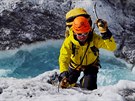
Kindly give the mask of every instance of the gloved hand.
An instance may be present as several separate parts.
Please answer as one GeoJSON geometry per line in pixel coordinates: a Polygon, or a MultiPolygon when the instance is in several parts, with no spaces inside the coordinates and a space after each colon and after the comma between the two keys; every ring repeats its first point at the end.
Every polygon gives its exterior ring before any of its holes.
{"type": "Polygon", "coordinates": [[[68,71],[65,71],[61,73],[59,77],[60,87],[63,88],[67,88],[69,86],[69,82],[67,78],[68,78],[69,74],[68,71]]]}
{"type": "Polygon", "coordinates": [[[65,77],[61,80],[60,85],[60,87],[63,88],[68,88],[69,86],[69,82],[67,78],[65,77]]]}
{"type": "Polygon", "coordinates": [[[96,22],[98,28],[101,34],[104,33],[106,33],[108,28],[107,23],[107,22],[101,19],[97,19],[96,22]]]}

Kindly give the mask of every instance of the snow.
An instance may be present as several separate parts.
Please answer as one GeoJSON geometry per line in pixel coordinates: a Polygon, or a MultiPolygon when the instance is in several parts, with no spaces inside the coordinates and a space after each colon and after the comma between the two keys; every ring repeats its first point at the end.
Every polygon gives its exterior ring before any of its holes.
{"type": "Polygon", "coordinates": [[[7,9],[5,10],[9,9],[7,10],[13,10],[15,7],[17,2],[20,2],[20,0],[0,0],[0,14],[3,10],[7,9]]]}
{"type": "Polygon", "coordinates": [[[0,93],[1,91],[0,97],[0,101],[18,101],[16,100],[23,101],[63,101],[103,101],[125,101],[126,99],[130,99],[130,101],[135,101],[135,82],[133,81],[124,80],[120,80],[117,84],[113,85],[98,87],[98,89],[92,91],[82,90],[80,88],[66,89],[62,89],[60,88],[58,93],[58,87],[48,84],[47,81],[50,75],[51,75],[55,72],[58,72],[57,68],[56,70],[46,72],[34,78],[21,79],[9,78],[0,78],[0,93]],[[125,93],[129,91],[131,92],[127,93],[125,93]]]}

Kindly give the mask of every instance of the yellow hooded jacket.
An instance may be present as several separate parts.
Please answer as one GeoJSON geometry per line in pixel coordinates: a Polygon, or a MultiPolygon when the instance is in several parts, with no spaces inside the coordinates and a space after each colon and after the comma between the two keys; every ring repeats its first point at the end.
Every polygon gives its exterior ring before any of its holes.
{"type": "MultiPolygon", "coordinates": [[[[71,65],[75,68],[80,64],[83,57],[85,53],[86,49],[88,45],[88,43],[85,43],[85,45],[81,46],[78,41],[74,39],[74,35],[72,29],[70,29],[69,32],[70,33],[69,37],[65,38],[65,39],[62,45],[60,52],[59,60],[60,72],[61,73],[65,71],[68,71],[68,69],[70,62],[75,63],[71,65]],[[75,55],[72,54],[72,42],[75,46],[76,44],[75,55]]],[[[90,40],[90,44],[85,56],[83,60],[82,65],[89,65],[93,63],[97,58],[99,56],[95,56],[90,47],[93,47],[94,46],[99,49],[99,48],[103,48],[108,50],[110,51],[114,51],[116,48],[116,44],[114,39],[113,36],[109,39],[103,40],[101,36],[100,36],[95,33],[93,33],[93,37],[91,42],[90,40]]]]}

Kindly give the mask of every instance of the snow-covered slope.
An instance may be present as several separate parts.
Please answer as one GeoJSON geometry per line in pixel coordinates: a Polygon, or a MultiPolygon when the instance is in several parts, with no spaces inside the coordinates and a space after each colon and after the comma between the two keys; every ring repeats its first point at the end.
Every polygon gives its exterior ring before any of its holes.
{"type": "Polygon", "coordinates": [[[0,101],[18,101],[16,100],[23,101],[63,101],[135,101],[135,82],[129,81],[120,80],[117,84],[112,86],[113,85],[103,87],[99,87],[99,88],[93,91],[87,91],[75,88],[71,89],[62,89],[60,88],[58,93],[58,88],[47,83],[47,81],[50,75],[51,75],[55,72],[58,72],[58,70],[54,70],[54,71],[45,72],[45,73],[40,75],[35,78],[30,79],[23,79],[5,78],[0,78],[0,101]]]}

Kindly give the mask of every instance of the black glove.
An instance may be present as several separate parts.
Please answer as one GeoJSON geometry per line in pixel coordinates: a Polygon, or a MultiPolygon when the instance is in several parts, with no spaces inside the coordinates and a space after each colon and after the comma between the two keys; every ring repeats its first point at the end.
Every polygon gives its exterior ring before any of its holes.
{"type": "Polygon", "coordinates": [[[62,72],[59,77],[60,87],[63,88],[67,88],[69,86],[69,82],[68,78],[69,74],[68,71],[64,71],[66,72],[62,72]]]}
{"type": "Polygon", "coordinates": [[[60,73],[59,78],[59,82],[64,78],[66,77],[67,79],[69,76],[69,75],[68,71],[63,71],[65,72],[60,73]]]}
{"type": "Polygon", "coordinates": [[[110,39],[112,35],[112,34],[108,28],[107,22],[101,19],[97,19],[96,24],[97,24],[97,28],[98,27],[103,39],[105,40],[106,39],[110,39]]]}
{"type": "Polygon", "coordinates": [[[106,40],[104,39],[110,39],[112,35],[112,34],[108,28],[107,31],[105,33],[101,33],[102,37],[102,39],[106,40]]]}

